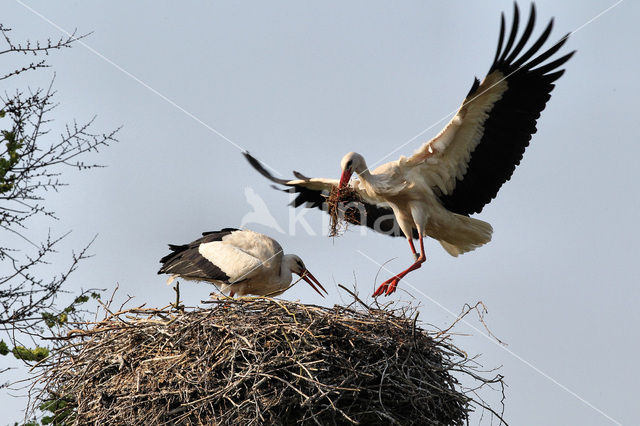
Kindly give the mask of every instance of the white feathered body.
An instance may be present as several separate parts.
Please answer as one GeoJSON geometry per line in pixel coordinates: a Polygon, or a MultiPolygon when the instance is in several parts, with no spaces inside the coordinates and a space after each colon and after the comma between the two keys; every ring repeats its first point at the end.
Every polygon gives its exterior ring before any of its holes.
{"type": "Polygon", "coordinates": [[[229,278],[229,284],[215,280],[210,281],[224,293],[233,291],[240,296],[250,294],[279,295],[288,287],[292,280],[292,274],[290,269],[283,267],[283,250],[279,243],[268,236],[249,230],[243,230],[239,232],[234,232],[226,236],[220,241],[201,244],[198,250],[202,256],[215,262],[229,278]]]}
{"type": "Polygon", "coordinates": [[[279,243],[268,236],[246,229],[232,231],[214,241],[199,240],[191,244],[183,253],[182,257],[171,261],[161,272],[172,273],[168,283],[178,277],[188,280],[210,282],[220,289],[224,293],[234,293],[240,296],[251,294],[269,296],[275,296],[284,292],[289,286],[292,281],[292,255],[284,255],[283,250],[279,243]]]}
{"type": "Polygon", "coordinates": [[[426,163],[413,164],[404,157],[400,159],[381,165],[372,172],[361,174],[359,180],[353,182],[353,187],[363,198],[378,203],[386,203],[392,208],[397,221],[405,235],[412,235],[413,229],[418,226],[423,234],[439,241],[448,253],[454,256],[470,251],[490,241],[493,229],[489,223],[473,218],[453,213],[444,208],[433,190],[434,184],[425,175],[425,169],[434,168],[433,176],[438,176],[437,165],[426,163]]]}

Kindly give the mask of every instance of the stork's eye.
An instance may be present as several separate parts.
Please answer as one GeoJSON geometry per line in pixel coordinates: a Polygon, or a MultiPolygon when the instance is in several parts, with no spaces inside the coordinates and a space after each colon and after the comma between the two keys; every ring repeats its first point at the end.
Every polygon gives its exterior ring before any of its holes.
{"type": "Polygon", "coordinates": [[[347,162],[346,167],[347,169],[351,168],[352,162],[352,160],[351,160],[347,162]]]}

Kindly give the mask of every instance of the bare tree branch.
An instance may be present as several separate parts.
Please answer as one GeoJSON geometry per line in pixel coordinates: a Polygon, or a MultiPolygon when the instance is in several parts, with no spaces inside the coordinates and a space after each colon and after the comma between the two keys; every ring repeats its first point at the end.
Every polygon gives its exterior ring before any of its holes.
{"type": "MultiPolygon", "coordinates": [[[[14,89],[0,94],[0,331],[14,344],[14,351],[25,344],[21,341],[29,341],[32,348],[42,342],[43,332],[81,318],[79,304],[87,301],[93,290],[82,291],[70,306],[59,306],[58,297],[67,292],[65,285],[74,271],[90,256],[89,250],[95,238],[77,252],[72,252],[65,265],[56,267],[53,273],[49,272],[55,256],[69,232],[55,235],[50,232],[39,240],[28,234],[33,218],[56,220],[55,212],[47,207],[47,194],[52,191],[57,192],[67,185],[63,178],[66,169],[86,170],[101,166],[90,161],[89,156],[114,142],[118,129],[105,133],[96,132],[94,128],[95,116],[84,122],[73,121],[65,126],[63,132],[57,136],[51,133],[52,114],[57,106],[56,93],[53,88],[55,74],[47,88],[14,89]]],[[[0,72],[0,80],[6,80],[25,72],[47,67],[46,56],[53,51],[71,47],[75,42],[87,36],[74,34],[55,40],[14,42],[10,35],[11,29],[0,24],[0,54],[9,57],[22,55],[34,57],[10,71],[0,72]]],[[[56,266],[60,261],[55,257],[56,266]]]]}
{"type": "MultiPolygon", "coordinates": [[[[4,41],[4,50],[0,50],[0,55],[5,54],[18,54],[35,56],[42,55],[48,55],[51,51],[72,47],[73,43],[91,34],[76,35],[77,30],[74,30],[72,34],[67,37],[62,37],[56,40],[47,39],[44,43],[39,41],[33,42],[27,40],[22,43],[15,43],[10,36],[11,29],[0,24],[0,32],[3,36],[0,40],[4,41]]],[[[45,59],[40,59],[28,63],[0,76],[0,80],[4,80],[27,71],[32,71],[40,68],[44,68],[48,67],[45,59]]]]}

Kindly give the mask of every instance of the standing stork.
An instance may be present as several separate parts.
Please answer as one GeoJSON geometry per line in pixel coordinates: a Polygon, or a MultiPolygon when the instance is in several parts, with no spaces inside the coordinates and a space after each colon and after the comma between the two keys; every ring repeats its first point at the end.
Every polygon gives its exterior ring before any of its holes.
{"type": "Polygon", "coordinates": [[[265,235],[249,230],[242,230],[231,228],[225,228],[219,231],[205,232],[202,237],[188,244],[182,245],[168,245],[172,252],[160,260],[163,265],[157,274],[171,274],[168,284],[178,277],[189,280],[206,281],[215,285],[223,292],[229,292],[229,296],[251,294],[265,296],[275,296],[281,294],[289,288],[292,280],[292,273],[297,274],[322,296],[324,296],[320,290],[327,291],[306,268],[302,260],[297,255],[283,254],[283,249],[277,241],[265,235]]]}
{"type": "Polygon", "coordinates": [[[540,52],[551,32],[553,25],[552,19],[538,39],[525,50],[535,23],[536,11],[532,3],[528,21],[518,41],[519,11],[516,3],[511,29],[505,44],[505,19],[502,13],[497,50],[488,74],[481,83],[476,78],[467,96],[453,118],[438,135],[420,147],[413,155],[381,165],[371,172],[362,155],[352,152],[345,155],[341,163],[342,172],[340,180],[306,177],[295,171],[296,180],[276,179],[256,159],[245,153],[252,166],[270,180],[290,187],[299,194],[292,204],[297,207],[303,204],[323,208],[326,204],[326,194],[335,186],[341,189],[350,184],[360,198],[354,216],[345,218],[350,222],[365,225],[381,233],[396,236],[405,235],[416,261],[406,269],[381,284],[373,295],[391,294],[405,275],[421,266],[426,259],[423,241],[425,235],[438,240],[447,252],[454,257],[490,242],[492,231],[491,224],[470,217],[493,199],[504,182],[510,179],[536,129],[536,122],[550,97],[555,81],[565,72],[560,68],[575,52],[550,60],[566,42],[568,34],[547,50],[540,52]],[[420,253],[414,246],[413,238],[419,239],[420,253]],[[349,184],[353,173],[360,179],[349,184]]]}

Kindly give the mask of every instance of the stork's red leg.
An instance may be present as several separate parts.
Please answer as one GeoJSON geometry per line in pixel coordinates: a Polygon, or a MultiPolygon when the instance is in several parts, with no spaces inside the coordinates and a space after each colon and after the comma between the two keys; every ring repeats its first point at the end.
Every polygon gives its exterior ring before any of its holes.
{"type": "Polygon", "coordinates": [[[410,247],[414,257],[414,260],[417,260],[419,256],[417,252],[416,251],[412,238],[408,239],[410,247]]]}
{"type": "Polygon", "coordinates": [[[412,240],[413,239],[409,239],[410,246],[413,253],[416,258],[415,262],[408,268],[386,281],[382,283],[374,293],[374,297],[384,294],[389,295],[395,291],[400,280],[410,272],[414,270],[419,269],[426,259],[426,254],[425,254],[423,238],[421,233],[419,233],[420,247],[420,254],[418,257],[412,240]]]}

